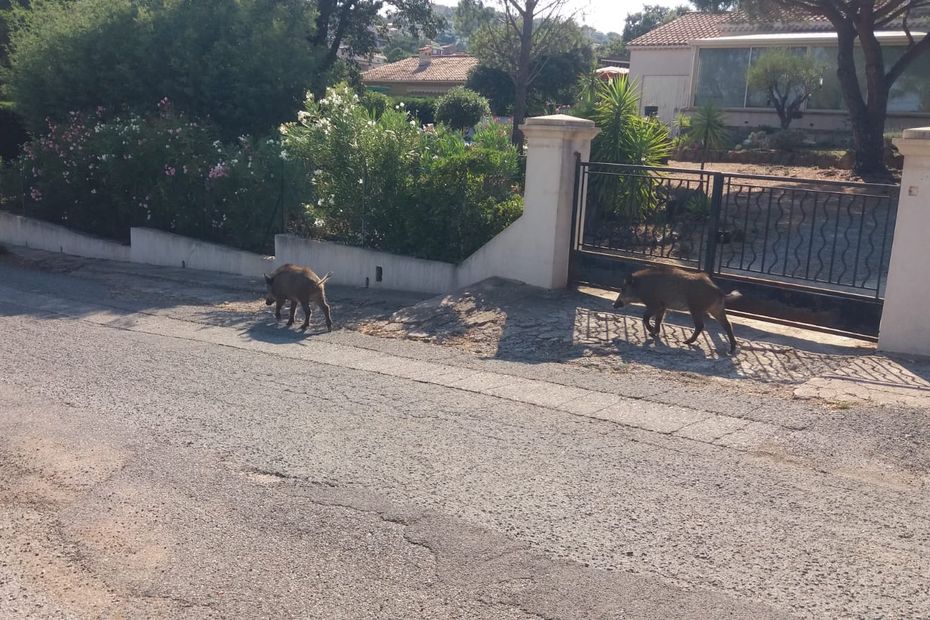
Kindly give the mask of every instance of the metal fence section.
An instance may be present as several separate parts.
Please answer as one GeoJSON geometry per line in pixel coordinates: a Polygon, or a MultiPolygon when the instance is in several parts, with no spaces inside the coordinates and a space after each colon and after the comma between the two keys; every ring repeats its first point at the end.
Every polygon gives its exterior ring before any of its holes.
{"type": "Polygon", "coordinates": [[[768,284],[799,287],[881,299],[884,291],[900,186],[724,173],[691,169],[645,167],[580,161],[577,165],[576,204],[573,250],[647,263],[668,264],[705,271],[711,274],[764,281],[768,284]]]}

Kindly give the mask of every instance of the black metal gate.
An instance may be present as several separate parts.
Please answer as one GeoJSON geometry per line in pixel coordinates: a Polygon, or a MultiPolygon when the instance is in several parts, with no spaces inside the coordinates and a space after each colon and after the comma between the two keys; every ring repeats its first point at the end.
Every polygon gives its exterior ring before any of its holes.
{"type": "Polygon", "coordinates": [[[571,277],[575,282],[610,288],[618,288],[627,273],[648,264],[664,264],[705,271],[725,288],[739,288],[744,295],[732,308],[738,312],[872,336],[877,336],[900,187],[891,185],[739,174],[683,168],[662,168],[577,161],[572,243],[571,277]]]}

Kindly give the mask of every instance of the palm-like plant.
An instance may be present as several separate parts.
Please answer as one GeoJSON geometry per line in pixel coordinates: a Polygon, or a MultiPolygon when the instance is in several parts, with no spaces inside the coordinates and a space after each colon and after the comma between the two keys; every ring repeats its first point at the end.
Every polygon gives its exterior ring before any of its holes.
{"type": "MultiPolygon", "coordinates": [[[[592,144],[593,160],[600,162],[644,166],[658,166],[670,155],[672,144],[668,128],[660,122],[640,115],[637,82],[624,78],[619,78],[602,83],[599,87],[593,118],[601,132],[592,144]]],[[[659,184],[658,174],[649,170],[637,169],[615,176],[599,176],[591,186],[596,203],[611,207],[635,221],[658,204],[656,189],[659,184]]]]}
{"type": "Polygon", "coordinates": [[[707,103],[698,108],[691,119],[691,134],[702,149],[701,160],[701,169],[703,170],[705,166],[707,151],[711,149],[721,149],[729,139],[729,133],[726,128],[723,112],[711,103],[707,103]]]}

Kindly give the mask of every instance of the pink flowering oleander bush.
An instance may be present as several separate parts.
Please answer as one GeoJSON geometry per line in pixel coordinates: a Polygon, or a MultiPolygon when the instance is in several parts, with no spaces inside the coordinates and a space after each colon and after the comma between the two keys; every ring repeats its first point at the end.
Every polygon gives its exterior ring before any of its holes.
{"type": "Polygon", "coordinates": [[[306,198],[300,187],[306,177],[299,161],[289,160],[278,137],[259,139],[244,136],[232,142],[221,142],[217,128],[175,112],[166,98],[159,103],[157,111],[145,116],[131,113],[108,116],[103,109],[91,114],[71,113],[65,123],[48,122],[45,131],[34,138],[4,177],[19,176],[18,182],[5,183],[20,193],[16,197],[5,191],[5,205],[32,216],[105,237],[126,240],[131,226],[145,226],[255,251],[269,251],[273,245],[273,233],[282,231],[285,213],[302,215],[301,200],[306,198]]]}
{"type": "Polygon", "coordinates": [[[402,254],[453,262],[463,260],[520,216],[522,209],[518,155],[507,138],[507,129],[492,123],[478,126],[472,142],[467,144],[461,132],[439,127],[424,131],[400,104],[374,115],[347,86],[332,87],[321,101],[308,100],[297,121],[281,127],[285,151],[307,167],[314,190],[304,209],[308,235],[402,254]]]}

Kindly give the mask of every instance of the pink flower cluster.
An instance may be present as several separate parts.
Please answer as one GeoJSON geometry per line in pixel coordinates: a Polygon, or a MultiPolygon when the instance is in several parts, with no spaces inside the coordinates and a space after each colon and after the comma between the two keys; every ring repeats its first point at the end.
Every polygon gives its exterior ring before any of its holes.
{"type": "Polygon", "coordinates": [[[229,170],[225,162],[220,162],[213,166],[210,170],[207,178],[211,180],[228,176],[229,170]]]}

